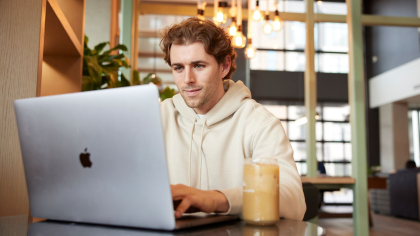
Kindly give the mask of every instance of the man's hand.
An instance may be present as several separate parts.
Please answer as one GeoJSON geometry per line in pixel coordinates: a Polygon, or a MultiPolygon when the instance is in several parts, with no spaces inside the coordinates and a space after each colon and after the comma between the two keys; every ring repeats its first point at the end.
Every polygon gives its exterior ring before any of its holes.
{"type": "Polygon", "coordinates": [[[180,218],[183,213],[189,213],[196,212],[200,211],[208,213],[217,212],[227,212],[229,208],[229,204],[225,196],[221,193],[217,191],[206,191],[193,188],[180,184],[176,185],[171,185],[172,199],[173,197],[175,212],[175,217],[180,218]]]}

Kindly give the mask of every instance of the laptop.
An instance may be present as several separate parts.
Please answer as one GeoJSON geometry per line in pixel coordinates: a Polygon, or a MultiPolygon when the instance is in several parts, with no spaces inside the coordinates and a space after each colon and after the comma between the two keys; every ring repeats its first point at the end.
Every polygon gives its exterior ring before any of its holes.
{"type": "Polygon", "coordinates": [[[161,119],[158,88],[154,85],[137,86],[17,100],[14,103],[29,198],[31,214],[35,217],[63,221],[77,222],[167,230],[172,230],[235,219],[237,216],[205,215],[184,217],[180,220],[175,220],[166,157],[164,135],[161,119]]]}

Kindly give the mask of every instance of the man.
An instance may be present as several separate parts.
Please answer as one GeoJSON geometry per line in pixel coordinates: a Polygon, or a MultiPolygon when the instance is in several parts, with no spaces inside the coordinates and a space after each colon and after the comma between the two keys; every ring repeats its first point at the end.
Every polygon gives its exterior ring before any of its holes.
{"type": "Polygon", "coordinates": [[[293,157],[293,151],[279,120],[262,106],[251,99],[250,90],[241,82],[234,82],[229,80],[236,69],[235,59],[236,54],[231,44],[231,38],[224,30],[208,20],[203,21],[196,18],[189,18],[164,30],[160,44],[166,63],[171,66],[175,83],[179,90],[178,94],[162,103],[162,116],[165,133],[167,155],[172,194],[174,202],[180,203],[176,206],[175,217],[181,217],[183,213],[198,211],[240,215],[242,210],[242,200],[243,168],[244,158],[273,157],[277,158],[280,164],[280,217],[302,220],[306,209],[302,186],[293,157]]]}

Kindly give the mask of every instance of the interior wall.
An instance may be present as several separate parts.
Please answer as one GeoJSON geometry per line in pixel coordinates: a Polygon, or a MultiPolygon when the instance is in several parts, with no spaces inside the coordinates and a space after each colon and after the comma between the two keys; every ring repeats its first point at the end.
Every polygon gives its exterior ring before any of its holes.
{"type": "MultiPolygon", "coordinates": [[[[364,27],[365,53],[366,97],[369,98],[369,79],[375,76],[420,57],[419,36],[418,28],[408,27],[396,27],[377,26],[373,27],[364,27]]],[[[367,1],[363,1],[363,14],[370,14],[390,16],[413,17],[417,17],[417,0],[371,0],[367,1]]],[[[379,143],[380,137],[380,133],[386,131],[379,127],[379,118],[380,116],[378,108],[374,109],[369,109],[369,99],[366,99],[367,146],[368,158],[369,166],[380,164],[381,155],[388,155],[383,153],[379,143]]]]}
{"type": "Polygon", "coordinates": [[[16,0],[12,1],[0,1],[0,27],[1,31],[0,36],[0,77],[0,216],[25,215],[29,214],[29,206],[18,135],[15,114],[13,105],[13,101],[17,99],[32,97],[36,96],[37,79],[39,55],[41,26],[42,13],[42,8],[45,7],[46,0],[29,1],[25,0],[16,0]]]}
{"type": "MultiPolygon", "coordinates": [[[[86,5],[85,28],[85,35],[89,37],[89,41],[88,45],[91,49],[96,45],[102,42],[106,42],[110,41],[111,21],[111,0],[86,0],[86,5]]],[[[108,46],[105,48],[109,48],[108,46]]]]}
{"type": "Polygon", "coordinates": [[[409,146],[408,121],[408,107],[407,103],[393,103],[382,106],[379,108],[380,118],[380,127],[381,133],[380,133],[381,163],[382,172],[387,173],[391,173],[399,169],[405,168],[406,161],[410,159],[409,146]]]}

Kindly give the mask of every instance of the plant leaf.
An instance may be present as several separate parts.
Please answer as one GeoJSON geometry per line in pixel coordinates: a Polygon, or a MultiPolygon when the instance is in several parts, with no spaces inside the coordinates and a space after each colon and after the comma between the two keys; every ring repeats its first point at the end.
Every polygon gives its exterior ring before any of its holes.
{"type": "Polygon", "coordinates": [[[99,54],[104,48],[106,46],[110,43],[106,42],[102,42],[104,43],[100,43],[94,47],[94,49],[96,52],[96,54],[99,54]]]}
{"type": "Polygon", "coordinates": [[[130,86],[130,83],[123,73],[121,73],[121,76],[120,87],[123,87],[130,86]]]}
{"type": "Polygon", "coordinates": [[[85,56],[84,59],[86,62],[89,74],[92,79],[95,86],[101,86],[102,76],[103,69],[102,68],[97,61],[97,57],[93,56],[85,56]]]}
{"type": "Polygon", "coordinates": [[[167,87],[160,93],[161,101],[163,101],[168,98],[172,98],[175,94],[175,90],[168,87],[167,87]]]}

